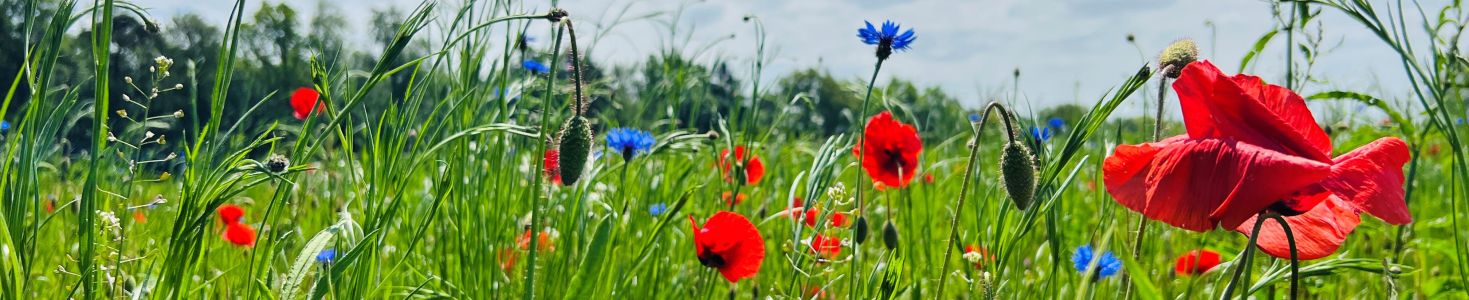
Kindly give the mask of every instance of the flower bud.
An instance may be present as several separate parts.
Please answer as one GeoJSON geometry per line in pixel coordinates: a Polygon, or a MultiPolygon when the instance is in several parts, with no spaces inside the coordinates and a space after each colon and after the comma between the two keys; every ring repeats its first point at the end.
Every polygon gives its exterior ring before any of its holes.
{"type": "Polygon", "coordinates": [[[181,110],[177,110],[171,115],[175,118],[182,118],[185,116],[183,111],[181,110]]]}
{"type": "Polygon", "coordinates": [[[1001,156],[1002,181],[1010,198],[1020,210],[1026,210],[1029,206],[1033,197],[1036,173],[1034,160],[1029,149],[1022,144],[1011,141],[1004,146],[1001,156]]]}
{"type": "Polygon", "coordinates": [[[853,237],[856,244],[860,244],[864,243],[867,237],[868,233],[868,228],[867,219],[863,216],[859,216],[856,220],[853,227],[854,233],[853,237]]]}
{"type": "Polygon", "coordinates": [[[1159,69],[1168,72],[1164,75],[1170,78],[1178,78],[1183,68],[1198,59],[1199,50],[1195,42],[1190,39],[1181,39],[1169,45],[1159,56],[1159,69]]]}
{"type": "Polygon", "coordinates": [[[588,120],[581,116],[573,116],[564,125],[559,135],[559,165],[562,180],[567,186],[575,183],[583,173],[590,152],[593,134],[588,120]]]}
{"type": "Polygon", "coordinates": [[[899,241],[898,232],[895,225],[890,221],[886,221],[883,230],[883,239],[884,245],[887,249],[892,250],[896,250],[899,241]]]}
{"type": "Polygon", "coordinates": [[[265,164],[268,171],[274,174],[279,174],[284,173],[289,166],[290,162],[288,158],[282,155],[278,154],[272,154],[267,160],[265,164]]]}

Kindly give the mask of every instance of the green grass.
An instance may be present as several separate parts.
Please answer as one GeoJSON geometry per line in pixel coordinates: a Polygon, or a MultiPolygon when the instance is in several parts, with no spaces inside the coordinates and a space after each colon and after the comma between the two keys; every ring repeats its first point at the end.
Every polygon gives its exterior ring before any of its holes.
{"type": "MultiPolygon", "coordinates": [[[[757,54],[749,67],[664,54],[631,71],[607,69],[574,57],[600,36],[579,11],[542,34],[550,67],[574,63],[589,75],[529,74],[515,68],[523,54],[513,44],[535,24],[551,23],[546,11],[528,12],[517,1],[421,4],[404,16],[375,57],[358,69],[314,53],[305,71],[328,109],[301,122],[276,109],[294,86],[239,93],[251,60],[243,59],[247,3],[236,1],[208,69],[195,70],[193,61],[174,64],[172,75],[112,66],[112,18],[133,6],[123,3],[30,0],[26,12],[26,65],[9,88],[0,110],[13,110],[0,164],[0,299],[111,298],[188,299],[547,298],[573,299],[838,298],[975,298],[1180,299],[1219,298],[1247,241],[1233,232],[1194,233],[1153,223],[1132,259],[1140,216],[1115,203],[1101,183],[1101,163],[1115,145],[1152,140],[1151,120],[1112,115],[1121,106],[1147,100],[1157,81],[1152,69],[1119,70],[1110,92],[1096,96],[1049,141],[1035,141],[1022,129],[1043,121],[1036,112],[1013,111],[1019,137],[1037,156],[1037,187],[1028,209],[1016,209],[1000,180],[1000,151],[1008,140],[995,113],[977,130],[953,101],[897,84],[837,80],[845,107],[889,112],[918,127],[925,144],[913,186],[901,189],[874,189],[851,154],[857,130],[846,127],[831,135],[794,129],[812,122],[797,109],[819,109],[826,94],[792,92],[757,76],[721,92],[709,70],[719,67],[764,68],[767,37],[758,17],[751,20],[757,41],[757,54]],[[703,219],[725,209],[753,220],[765,241],[766,257],[757,276],[732,285],[696,259],[687,218],[703,219]],[[542,151],[553,146],[559,129],[584,106],[596,132],[589,171],[572,186],[554,185],[542,176],[542,151]],[[854,226],[808,228],[782,212],[798,196],[811,206],[866,217],[868,239],[858,244],[854,226]],[[766,177],[754,186],[725,181],[716,163],[722,150],[746,144],[766,165],[766,177]],[[1124,257],[1124,275],[1093,281],[1071,267],[1074,248],[1089,244],[1124,257]],[[627,161],[603,147],[603,132],[622,125],[652,131],[658,142],[650,153],[627,161]],[[215,210],[226,203],[246,208],[245,222],[259,231],[256,245],[242,248],[225,241],[215,210]],[[1219,251],[1227,263],[1202,276],[1184,277],[1172,273],[1174,257],[1199,247],[1219,251]],[[807,244],[814,233],[845,239],[839,257],[822,260],[807,244]],[[88,75],[63,74],[56,61],[86,44],[88,75]],[[995,256],[981,268],[961,258],[965,245],[982,246],[995,256]],[[154,107],[175,94],[193,95],[178,113],[154,107]],[[624,74],[658,74],[660,80],[635,89],[624,74]],[[290,158],[290,167],[275,173],[264,164],[272,153],[290,158]],[[883,246],[883,225],[897,228],[897,249],[883,246]],[[98,32],[83,44],[68,34],[78,28],[98,32]],[[53,146],[72,133],[90,139],[65,147],[53,146]],[[721,197],[726,191],[748,196],[731,207],[721,197]],[[324,248],[338,253],[329,264],[315,261],[324,248]],[[520,243],[527,230],[548,235],[520,243]],[[649,213],[653,204],[667,205],[661,215],[649,213]],[[870,100],[857,102],[870,85],[870,100]]],[[[1454,2],[1426,29],[1445,40],[1428,45],[1410,45],[1415,28],[1401,23],[1402,5],[1382,9],[1360,2],[1309,1],[1280,3],[1309,12],[1345,15],[1361,22],[1401,55],[1415,98],[1397,100],[1350,90],[1304,95],[1320,107],[1365,105],[1390,117],[1387,125],[1327,110],[1323,119],[1347,119],[1331,134],[1336,149],[1351,149],[1382,136],[1400,136],[1414,147],[1407,188],[1415,223],[1399,227],[1366,217],[1336,256],[1302,263],[1301,280],[1305,298],[1469,299],[1469,254],[1461,225],[1468,181],[1461,87],[1466,65],[1456,39],[1467,18],[1454,2]]],[[[1240,289],[1258,298],[1288,298],[1289,262],[1260,255],[1240,289]]],[[[1245,63],[1274,49],[1309,64],[1316,52],[1292,39],[1304,28],[1276,24],[1244,58],[1245,63]],[[1288,47],[1269,48],[1269,41],[1283,33],[1288,47]]],[[[1164,136],[1183,132],[1182,124],[1165,121],[1164,136]]]]}

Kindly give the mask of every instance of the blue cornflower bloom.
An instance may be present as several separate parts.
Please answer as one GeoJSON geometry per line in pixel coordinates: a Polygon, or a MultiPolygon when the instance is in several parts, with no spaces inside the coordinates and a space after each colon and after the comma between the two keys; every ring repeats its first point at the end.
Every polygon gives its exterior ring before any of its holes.
{"type": "Polygon", "coordinates": [[[11,127],[11,126],[10,122],[6,121],[0,120],[0,132],[8,132],[8,131],[11,127]]]}
{"type": "Polygon", "coordinates": [[[1031,134],[1034,139],[1039,142],[1045,142],[1049,140],[1053,136],[1053,132],[1051,127],[1031,127],[1031,134]]]}
{"type": "Polygon", "coordinates": [[[523,68],[537,74],[545,74],[550,72],[550,68],[546,65],[534,60],[527,59],[522,62],[522,68],[523,68]]]}
{"type": "Polygon", "coordinates": [[[606,138],[607,146],[611,148],[623,156],[625,160],[629,160],[639,154],[645,153],[651,149],[655,142],[654,137],[648,132],[636,129],[628,128],[616,128],[608,131],[606,138]]]}
{"type": "Polygon", "coordinates": [[[1065,124],[1066,126],[1065,120],[1059,117],[1053,117],[1047,120],[1047,126],[1050,128],[1058,131],[1064,128],[1065,124]]]}
{"type": "Polygon", "coordinates": [[[878,46],[877,57],[881,60],[885,60],[893,51],[902,51],[910,49],[911,44],[916,38],[914,31],[911,29],[904,31],[900,34],[901,27],[891,21],[885,21],[882,25],[880,30],[874,26],[871,22],[864,21],[866,27],[858,29],[858,36],[865,44],[878,46]]]}
{"type": "Polygon", "coordinates": [[[328,248],[321,251],[314,259],[319,263],[326,264],[330,264],[337,258],[335,249],[328,248]]]}
{"type": "Polygon", "coordinates": [[[1097,259],[1096,266],[1092,269],[1088,271],[1088,267],[1092,265],[1092,260],[1094,256],[1094,251],[1090,245],[1084,245],[1077,248],[1072,257],[1072,261],[1075,269],[1087,276],[1094,276],[1092,280],[1098,280],[1115,275],[1122,269],[1122,262],[1109,251],[1104,251],[1097,259]]]}
{"type": "Polygon", "coordinates": [[[968,116],[968,120],[972,123],[977,123],[980,121],[981,117],[979,114],[971,114],[968,116]]]}
{"type": "Polygon", "coordinates": [[[649,207],[650,214],[654,216],[658,216],[664,213],[667,209],[667,205],[664,203],[655,203],[649,207]]]}

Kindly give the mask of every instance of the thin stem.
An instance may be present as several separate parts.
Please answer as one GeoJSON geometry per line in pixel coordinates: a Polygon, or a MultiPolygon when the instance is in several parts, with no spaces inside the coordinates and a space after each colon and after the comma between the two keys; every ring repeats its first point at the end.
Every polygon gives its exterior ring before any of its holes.
{"type": "MultiPolygon", "coordinates": [[[[876,63],[865,94],[860,110],[861,114],[857,116],[856,124],[853,124],[858,128],[856,148],[857,150],[856,157],[861,163],[865,131],[865,120],[867,117],[867,109],[877,77],[881,69],[884,59],[878,59],[876,63]]],[[[861,251],[856,247],[866,241],[858,240],[853,247],[853,261],[849,268],[849,298],[856,298],[856,289],[858,275],[856,269],[860,263],[861,251]]],[[[857,207],[856,215],[858,219],[863,219],[865,215],[865,210],[863,194],[866,184],[864,173],[859,168],[855,184],[857,207]]],[[[871,228],[868,229],[870,235],[871,228]]]]}
{"type": "Polygon", "coordinates": [[[1299,295],[1299,259],[1297,246],[1293,234],[1292,230],[1283,217],[1279,215],[1272,216],[1273,217],[1285,233],[1289,247],[1291,257],[1290,258],[1291,274],[1290,297],[1292,299],[1298,299],[1299,295]]]}
{"type": "MultiPolygon", "coordinates": [[[[996,110],[1002,111],[1002,115],[1007,115],[1002,105],[997,102],[991,102],[987,107],[975,128],[975,141],[970,147],[969,159],[966,163],[963,181],[953,216],[951,220],[947,243],[944,254],[941,258],[942,262],[939,275],[937,291],[934,295],[938,298],[943,298],[944,294],[946,279],[950,258],[954,249],[957,238],[957,227],[967,199],[979,152],[979,146],[984,126],[988,121],[989,112],[996,110]]],[[[1007,128],[1010,126],[1007,118],[1007,128]]],[[[1011,138],[1013,141],[1013,133],[1011,138]]]]}
{"type": "Polygon", "coordinates": [[[1241,276],[1248,267],[1263,223],[1266,218],[1265,214],[1256,215],[1256,220],[1251,234],[1245,249],[1244,248],[1243,253],[1236,261],[1236,268],[1231,280],[1226,287],[1220,299],[1225,300],[1232,299],[1232,295],[1238,284],[1240,282],[1241,276]]]}
{"type": "MultiPolygon", "coordinates": [[[[1159,84],[1154,126],[1153,131],[1152,140],[1157,141],[1161,140],[1161,136],[1163,120],[1163,107],[1167,95],[1168,87],[1168,74],[1174,66],[1166,65],[1160,69],[1159,74],[1166,74],[1159,77],[1159,84]]],[[[1136,233],[1132,250],[1132,258],[1136,259],[1140,258],[1146,231],[1149,223],[1149,219],[1145,217],[1140,217],[1137,227],[1136,233]]],[[[1126,294],[1130,295],[1133,287],[1129,286],[1126,289],[1126,294]]]]}
{"type": "MultiPolygon", "coordinates": [[[[538,153],[545,153],[548,143],[548,134],[550,111],[550,98],[554,97],[554,87],[557,68],[551,68],[545,88],[545,92],[541,104],[542,114],[539,134],[538,153]]],[[[528,247],[529,251],[524,279],[526,283],[523,298],[528,300],[535,298],[535,264],[538,257],[538,238],[530,238],[528,247]]],[[[536,228],[540,226],[541,215],[539,211],[542,203],[541,199],[548,196],[549,191],[544,190],[550,187],[545,182],[546,176],[536,176],[531,207],[531,219],[532,235],[536,234],[536,228]]],[[[559,50],[553,52],[551,61],[553,66],[559,63],[559,56],[563,33],[566,27],[559,27],[552,47],[559,50]]],[[[541,169],[545,169],[545,163],[542,159],[541,169]]],[[[570,23],[568,19],[566,24],[570,23]]]]}

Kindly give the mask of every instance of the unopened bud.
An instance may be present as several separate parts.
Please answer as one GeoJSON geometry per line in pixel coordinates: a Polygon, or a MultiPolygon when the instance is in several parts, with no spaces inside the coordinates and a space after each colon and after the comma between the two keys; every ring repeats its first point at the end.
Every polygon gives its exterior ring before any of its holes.
{"type": "Polygon", "coordinates": [[[1036,173],[1034,160],[1029,149],[1022,144],[1013,141],[1006,144],[1002,150],[1001,159],[1002,181],[1010,198],[1020,210],[1026,210],[1031,203],[1034,191],[1036,173]]]}
{"type": "Polygon", "coordinates": [[[890,220],[885,223],[883,230],[883,237],[882,237],[885,247],[890,250],[896,250],[898,246],[899,239],[898,235],[898,231],[893,223],[890,220]]]}
{"type": "Polygon", "coordinates": [[[572,116],[565,124],[558,138],[559,142],[560,161],[558,165],[560,169],[562,181],[568,185],[574,184],[582,175],[590,152],[593,134],[588,120],[581,116],[572,116]]]}
{"type": "Polygon", "coordinates": [[[1159,69],[1166,71],[1165,75],[1169,78],[1178,78],[1181,74],[1183,68],[1198,59],[1199,50],[1195,42],[1190,39],[1181,39],[1169,45],[1159,56],[1159,69]]]}

